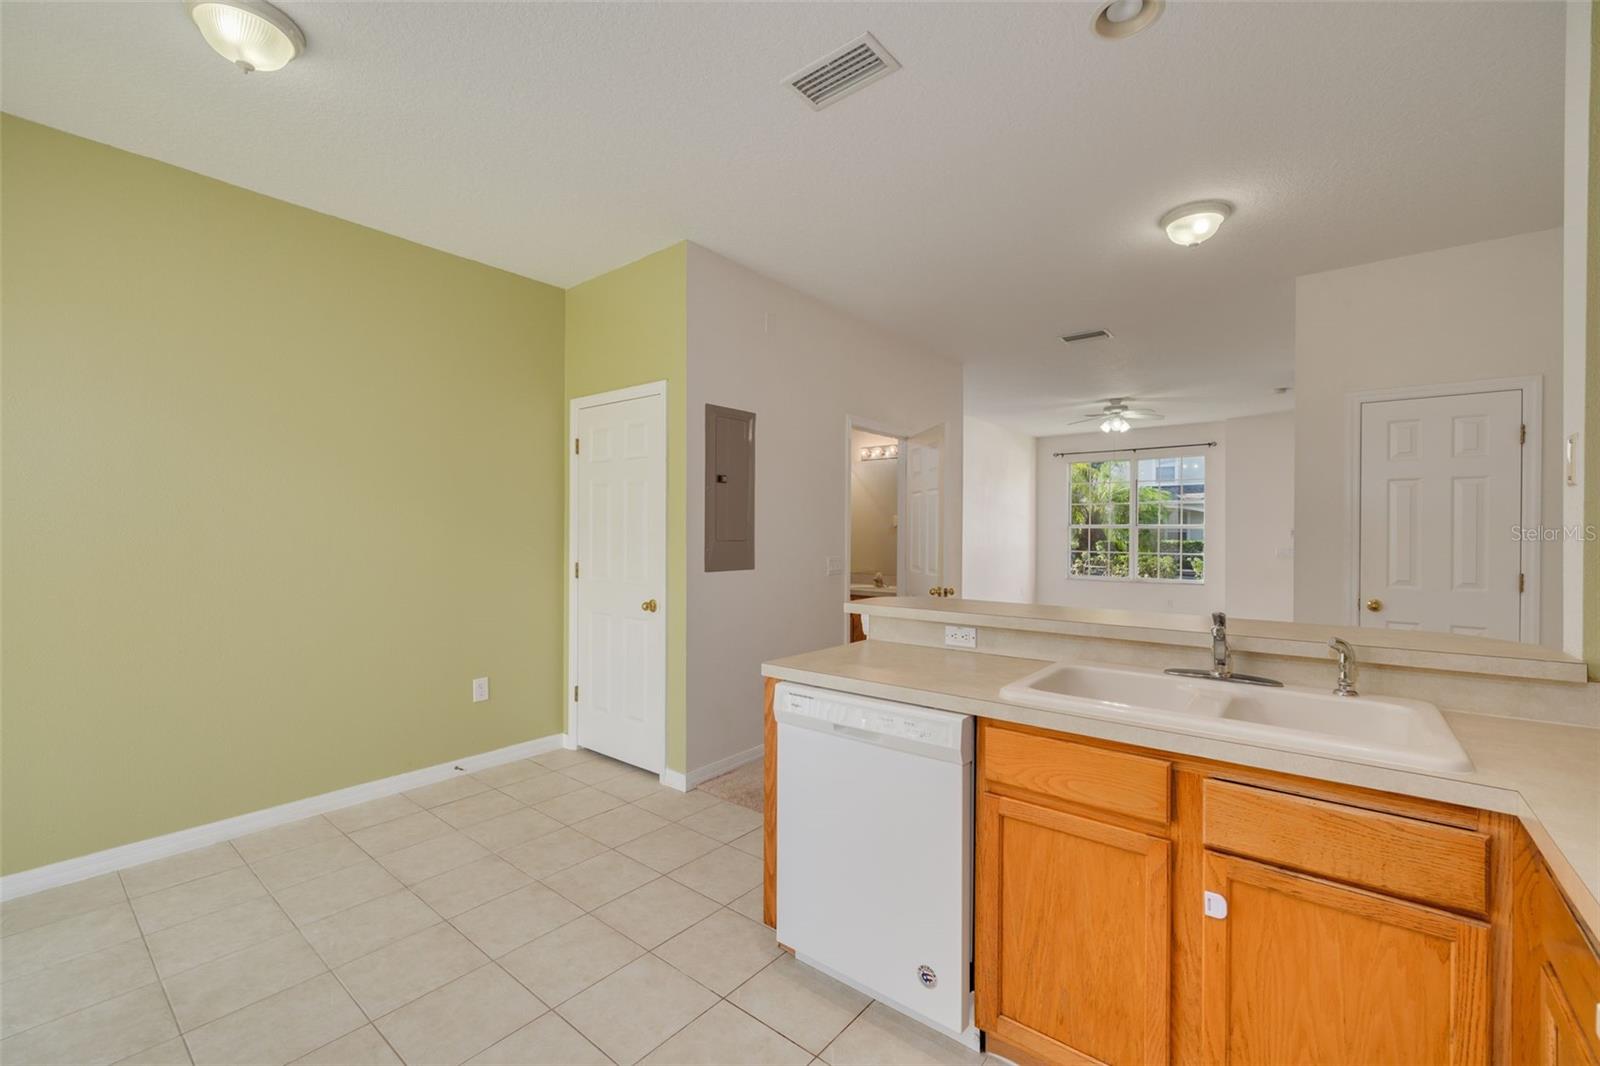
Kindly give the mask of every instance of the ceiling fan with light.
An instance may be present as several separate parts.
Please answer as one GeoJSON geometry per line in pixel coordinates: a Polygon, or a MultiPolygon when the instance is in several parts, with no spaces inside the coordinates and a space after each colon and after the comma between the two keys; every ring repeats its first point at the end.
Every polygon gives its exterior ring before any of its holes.
{"type": "Polygon", "coordinates": [[[1098,423],[1100,430],[1106,433],[1122,433],[1131,430],[1133,422],[1156,421],[1162,420],[1164,416],[1151,410],[1131,408],[1126,398],[1114,398],[1107,401],[1103,410],[1082,417],[1068,424],[1068,428],[1089,423],[1098,423]]]}

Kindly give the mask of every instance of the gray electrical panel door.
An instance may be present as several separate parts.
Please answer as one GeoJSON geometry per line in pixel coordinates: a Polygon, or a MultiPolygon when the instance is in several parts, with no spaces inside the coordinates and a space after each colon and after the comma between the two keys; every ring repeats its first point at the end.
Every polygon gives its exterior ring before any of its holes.
{"type": "Polygon", "coordinates": [[[754,535],[755,417],[753,413],[707,404],[706,408],[705,531],[705,568],[706,572],[754,569],[755,555],[754,535]]]}

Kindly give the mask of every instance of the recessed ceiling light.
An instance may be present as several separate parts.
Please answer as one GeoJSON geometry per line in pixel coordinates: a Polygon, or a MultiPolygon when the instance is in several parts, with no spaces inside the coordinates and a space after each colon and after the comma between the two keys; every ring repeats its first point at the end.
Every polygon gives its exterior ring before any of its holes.
{"type": "Polygon", "coordinates": [[[1166,213],[1160,220],[1159,224],[1173,243],[1187,247],[1197,246],[1212,237],[1232,212],[1232,205],[1221,201],[1200,201],[1179,206],[1166,213]]]}
{"type": "Polygon", "coordinates": [[[189,14],[211,48],[246,73],[254,71],[268,72],[280,70],[305,50],[305,38],[298,26],[280,10],[263,0],[185,0],[189,14]]]}
{"type": "Polygon", "coordinates": [[[1092,24],[1095,33],[1107,39],[1124,39],[1148,27],[1160,16],[1164,7],[1164,0],[1113,0],[1098,9],[1092,24]]]}

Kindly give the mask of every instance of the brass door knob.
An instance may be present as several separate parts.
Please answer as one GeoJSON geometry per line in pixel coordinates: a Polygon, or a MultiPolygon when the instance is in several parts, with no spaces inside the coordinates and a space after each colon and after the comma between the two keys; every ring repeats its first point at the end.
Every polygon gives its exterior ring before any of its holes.
{"type": "Polygon", "coordinates": [[[1366,601],[1365,606],[1368,611],[1375,612],[1381,611],[1383,607],[1382,601],[1377,598],[1371,598],[1366,601]]]}
{"type": "Polygon", "coordinates": [[[952,587],[943,587],[942,592],[943,596],[948,597],[954,597],[956,594],[956,590],[952,587]]]}
{"type": "Polygon", "coordinates": [[[658,605],[656,600],[652,598],[645,601],[641,604],[641,609],[646,612],[650,613],[654,613],[658,610],[658,605]]]}

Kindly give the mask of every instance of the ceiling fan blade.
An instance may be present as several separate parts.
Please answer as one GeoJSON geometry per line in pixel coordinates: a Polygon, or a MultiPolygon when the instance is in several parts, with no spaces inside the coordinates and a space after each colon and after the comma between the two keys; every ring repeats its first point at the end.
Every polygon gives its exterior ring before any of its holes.
{"type": "Polygon", "coordinates": [[[1122,412],[1123,417],[1130,420],[1147,420],[1151,421],[1164,420],[1164,416],[1154,411],[1143,409],[1132,409],[1122,412]]]}

